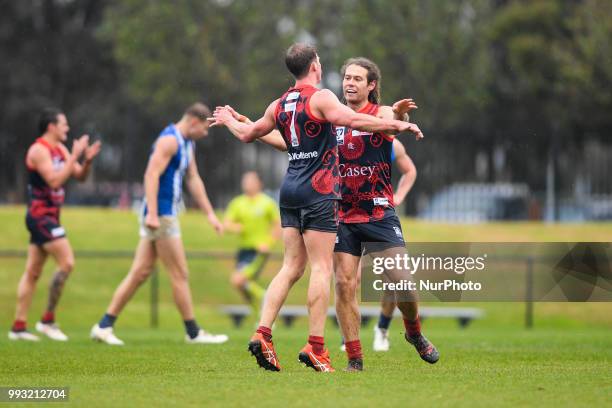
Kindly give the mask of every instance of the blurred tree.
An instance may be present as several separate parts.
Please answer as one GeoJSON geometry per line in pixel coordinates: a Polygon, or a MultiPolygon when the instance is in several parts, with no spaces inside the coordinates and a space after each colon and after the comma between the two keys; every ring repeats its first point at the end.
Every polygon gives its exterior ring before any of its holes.
{"type": "MultiPolygon", "coordinates": [[[[260,1],[255,9],[250,2],[181,0],[173,2],[152,2],[145,0],[128,0],[113,4],[108,10],[101,36],[113,43],[115,58],[122,68],[121,73],[131,99],[156,118],[155,123],[160,127],[177,118],[187,105],[199,99],[212,107],[221,104],[231,104],[254,119],[262,114],[269,103],[290,85],[289,76],[281,61],[285,49],[292,42],[291,31],[283,31],[279,24],[285,16],[286,5],[273,1],[260,1]]],[[[269,169],[270,162],[260,160],[259,152],[272,153],[267,146],[243,147],[224,130],[214,130],[212,137],[203,142],[204,150],[199,161],[213,196],[219,196],[218,189],[225,193],[221,201],[228,201],[226,195],[237,192],[239,172],[249,167],[267,171],[264,180],[277,185],[279,177],[269,169]]]]}
{"type": "MultiPolygon", "coordinates": [[[[610,105],[610,96],[604,94],[602,86],[610,80],[610,65],[609,56],[611,35],[609,18],[603,17],[611,7],[603,2],[566,2],[559,0],[545,0],[536,2],[513,1],[503,5],[496,13],[489,32],[494,54],[495,83],[492,88],[494,117],[498,118],[511,147],[510,160],[524,165],[514,167],[514,178],[529,180],[533,189],[547,188],[548,219],[556,218],[556,199],[554,193],[559,187],[557,158],[566,151],[579,149],[582,145],[585,130],[594,128],[590,118],[598,117],[598,127],[606,126],[602,121],[601,110],[610,105]],[[524,161],[526,151],[533,152],[539,159],[524,161]]],[[[575,182],[575,166],[570,166],[564,179],[566,190],[575,182]]]]}
{"type": "Polygon", "coordinates": [[[113,90],[114,79],[113,62],[109,48],[97,42],[93,33],[102,16],[102,2],[94,0],[78,0],[67,2],[45,0],[35,1],[4,2],[0,16],[0,49],[1,55],[0,76],[4,79],[0,84],[3,101],[0,119],[2,126],[0,130],[0,183],[4,191],[19,191],[12,199],[22,199],[25,186],[25,170],[23,163],[26,148],[38,136],[36,128],[39,110],[45,106],[51,105],[60,107],[66,111],[75,131],[96,131],[92,117],[106,103],[113,90]]]}
{"type": "MultiPolygon", "coordinates": [[[[36,118],[39,108],[48,104],[61,106],[68,113],[74,134],[88,132],[105,141],[104,153],[95,169],[98,180],[141,180],[150,144],[160,129],[179,115],[193,100],[202,100],[212,106],[229,103],[254,119],[292,82],[283,64],[284,50],[293,41],[308,41],[317,43],[324,68],[324,86],[340,92],[339,68],[347,57],[363,55],[378,63],[383,73],[382,92],[385,103],[412,96],[421,108],[411,116],[424,130],[427,138],[419,144],[404,138],[420,172],[414,193],[424,196],[453,181],[498,180],[525,181],[535,190],[544,189],[548,155],[559,158],[559,186],[570,189],[578,170],[570,158],[576,158],[584,140],[610,141],[612,96],[609,92],[612,76],[612,3],[604,0],[563,1],[477,0],[399,2],[392,0],[290,0],[286,1],[180,0],[161,2],[146,0],[28,0],[4,2],[0,22],[1,84],[4,100],[0,116],[0,183],[5,199],[8,192],[24,186],[23,154],[36,135],[36,118]]],[[[237,191],[240,171],[253,168],[261,171],[268,186],[276,188],[285,168],[284,157],[261,143],[244,147],[224,130],[216,130],[202,145],[199,162],[216,204],[222,204],[237,191]]]]}

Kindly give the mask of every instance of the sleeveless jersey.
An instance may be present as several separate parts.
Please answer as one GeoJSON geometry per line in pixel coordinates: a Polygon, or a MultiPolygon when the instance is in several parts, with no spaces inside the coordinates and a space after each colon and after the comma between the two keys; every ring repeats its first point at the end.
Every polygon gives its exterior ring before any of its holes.
{"type": "MultiPolygon", "coordinates": [[[[339,211],[339,221],[345,223],[366,223],[386,218],[395,214],[393,199],[393,189],[391,181],[391,169],[393,149],[393,137],[381,132],[376,133],[359,131],[344,127],[335,127],[338,144],[340,159],[339,171],[340,173],[342,198],[339,211]]],[[[376,116],[380,106],[369,102],[358,112],[376,116]]]]}
{"type": "Polygon", "coordinates": [[[297,208],[307,206],[324,200],[335,199],[340,199],[338,164],[338,152],[332,124],[314,116],[309,107],[310,98],[318,89],[309,85],[289,89],[282,95],[278,102],[275,113],[276,126],[284,137],[288,150],[289,165],[280,190],[280,206],[287,208],[297,208]]]}
{"type": "MultiPolygon", "coordinates": [[[[168,164],[166,168],[159,178],[159,189],[157,198],[158,202],[158,216],[177,216],[179,205],[182,200],[182,188],[183,178],[190,161],[192,160],[194,152],[194,145],[193,141],[184,138],[174,124],[170,124],[161,132],[152,148],[153,151],[157,142],[162,138],[167,137],[171,137],[176,139],[178,143],[178,147],[177,151],[168,164]]],[[[148,211],[147,206],[145,201],[143,212],[145,216],[148,211]]]]}
{"type": "MultiPolygon", "coordinates": [[[[52,189],[40,174],[40,173],[26,163],[28,171],[28,213],[34,218],[47,216],[53,218],[56,223],[59,223],[60,209],[65,197],[65,191],[63,187],[52,189]]],[[[49,144],[44,138],[40,137],[35,142],[43,145],[48,149],[51,155],[54,170],[59,170],[65,165],[65,157],[63,152],[59,146],[54,147],[49,144]]]]}

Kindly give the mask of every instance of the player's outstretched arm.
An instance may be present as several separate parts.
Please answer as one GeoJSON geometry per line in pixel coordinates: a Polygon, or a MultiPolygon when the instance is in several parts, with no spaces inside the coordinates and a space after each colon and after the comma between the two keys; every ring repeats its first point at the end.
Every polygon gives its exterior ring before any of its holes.
{"type": "Polygon", "coordinates": [[[400,171],[401,177],[394,195],[394,205],[400,205],[403,201],[413,186],[417,176],[417,171],[413,162],[407,153],[405,147],[398,139],[393,139],[393,149],[397,166],[400,171]]]}
{"type": "Polygon", "coordinates": [[[336,125],[343,126],[347,126],[353,129],[372,132],[383,132],[391,134],[400,133],[404,131],[410,131],[416,134],[418,139],[422,137],[422,133],[416,124],[400,121],[393,119],[382,119],[371,115],[361,114],[355,112],[347,106],[342,104],[331,91],[324,89],[314,94],[311,99],[310,106],[314,113],[328,121],[336,125]]]}
{"type": "Polygon", "coordinates": [[[79,158],[87,146],[88,140],[82,137],[73,141],[72,152],[68,153],[67,149],[64,150],[65,160],[64,166],[59,171],[54,168],[51,156],[47,149],[37,143],[31,146],[27,153],[26,160],[27,164],[36,170],[50,187],[54,189],[59,188],[69,179],[72,174],[79,158]]]}
{"type": "MultiPolygon", "coordinates": [[[[259,141],[269,145],[280,151],[284,152],[288,151],[286,143],[281,133],[276,129],[268,134],[257,139],[259,141]]],[[[229,109],[235,119],[243,123],[249,124],[253,123],[248,117],[237,112],[230,106],[226,104],[225,108],[229,109]]]]}
{"type": "Polygon", "coordinates": [[[150,158],[145,172],[144,179],[145,197],[148,211],[145,220],[145,225],[150,228],[157,229],[160,225],[158,215],[158,205],[159,179],[161,175],[167,167],[171,159],[176,153],[178,149],[178,143],[174,137],[162,137],[156,143],[152,154],[150,158]]]}
{"type": "Polygon", "coordinates": [[[218,234],[222,234],[224,229],[222,224],[218,219],[211,204],[203,181],[198,172],[195,157],[189,164],[186,176],[186,184],[189,191],[198,206],[207,216],[210,223],[218,234]]]}
{"type": "Polygon", "coordinates": [[[232,114],[231,110],[227,107],[217,107],[210,121],[212,126],[226,126],[234,136],[243,142],[250,143],[268,134],[273,131],[275,127],[274,112],[278,100],[274,100],[268,107],[263,117],[253,123],[249,124],[238,121],[232,114]]]}

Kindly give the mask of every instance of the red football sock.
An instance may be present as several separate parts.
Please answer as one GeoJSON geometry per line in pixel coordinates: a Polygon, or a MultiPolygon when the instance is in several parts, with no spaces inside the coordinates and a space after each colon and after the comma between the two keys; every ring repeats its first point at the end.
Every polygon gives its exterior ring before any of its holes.
{"type": "Polygon", "coordinates": [[[361,344],[359,339],[356,340],[350,341],[349,341],[345,343],[347,355],[349,360],[359,359],[363,359],[361,344]]]}
{"type": "Polygon", "coordinates": [[[324,350],[324,337],[320,336],[314,336],[310,335],[308,339],[308,342],[312,347],[315,354],[322,354],[324,350]]]}
{"type": "Polygon", "coordinates": [[[257,330],[257,333],[263,334],[262,335],[266,341],[272,341],[272,331],[270,328],[263,326],[259,326],[257,330]]]}
{"type": "Polygon", "coordinates": [[[48,311],[46,311],[43,315],[41,319],[41,322],[46,323],[53,323],[55,319],[54,318],[54,312],[48,311]]]}
{"type": "Polygon", "coordinates": [[[420,335],[421,331],[421,327],[419,315],[418,317],[414,320],[403,319],[405,328],[408,335],[408,336],[412,337],[415,336],[420,335]]]}
{"type": "Polygon", "coordinates": [[[15,320],[12,327],[12,331],[16,332],[21,331],[25,331],[26,329],[26,321],[20,320],[15,320]]]}

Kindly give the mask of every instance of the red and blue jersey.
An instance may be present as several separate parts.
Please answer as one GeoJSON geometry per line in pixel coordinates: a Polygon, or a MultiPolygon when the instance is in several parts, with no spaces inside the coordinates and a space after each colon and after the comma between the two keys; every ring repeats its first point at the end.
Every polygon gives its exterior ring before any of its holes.
{"type": "MultiPolygon", "coordinates": [[[[395,215],[391,177],[393,146],[393,136],[380,132],[367,132],[355,130],[345,127],[335,127],[340,159],[339,170],[341,181],[341,198],[339,213],[339,220],[343,223],[365,223],[383,219],[395,215]]],[[[369,102],[358,112],[376,116],[380,107],[369,102]]]]}
{"type": "Polygon", "coordinates": [[[288,149],[287,153],[289,161],[288,169],[280,190],[280,207],[295,208],[304,207],[324,200],[335,199],[340,199],[340,193],[338,165],[338,150],[333,125],[329,122],[316,117],[309,108],[310,97],[319,89],[309,85],[291,88],[281,96],[278,102],[275,113],[276,126],[283,136],[288,149]]]}
{"type": "MultiPolygon", "coordinates": [[[[60,210],[65,198],[65,192],[63,187],[55,188],[51,188],[44,179],[40,173],[26,162],[26,166],[28,170],[28,204],[27,211],[29,215],[35,218],[44,217],[51,217],[56,223],[59,222],[60,210]]],[[[47,142],[44,138],[40,137],[34,142],[44,146],[50,153],[54,170],[60,171],[65,163],[65,159],[64,153],[59,146],[53,146],[47,142]]]]}

